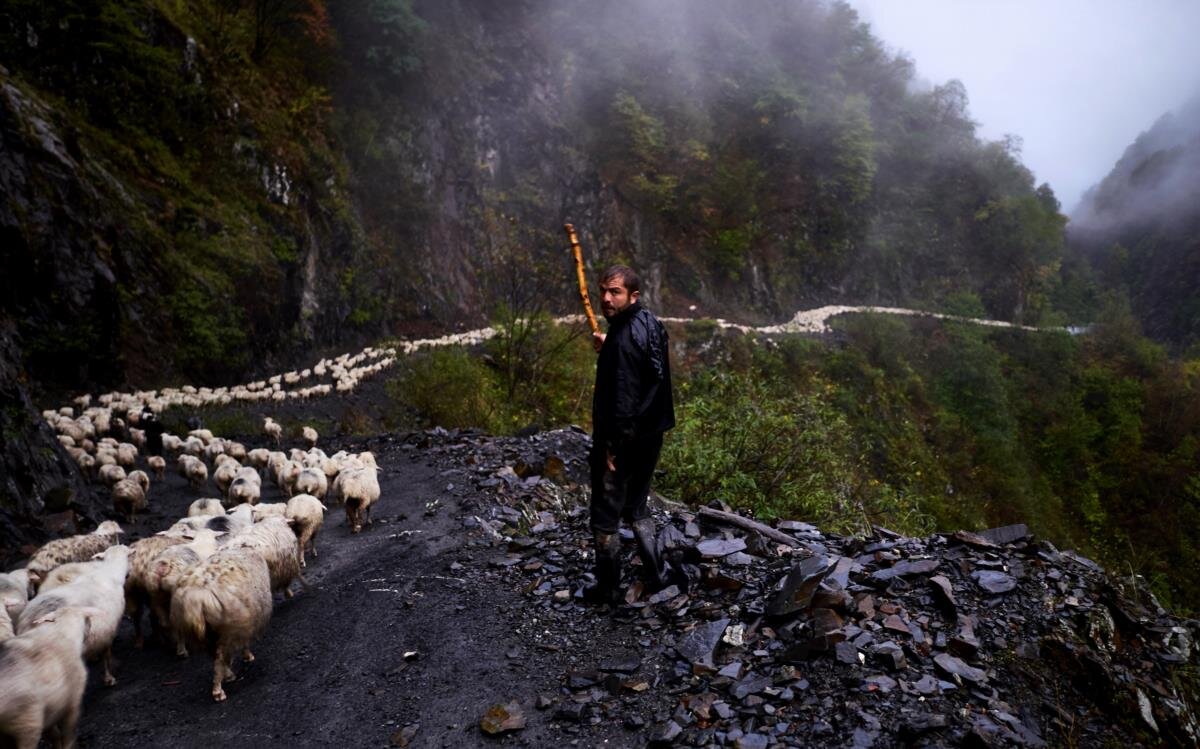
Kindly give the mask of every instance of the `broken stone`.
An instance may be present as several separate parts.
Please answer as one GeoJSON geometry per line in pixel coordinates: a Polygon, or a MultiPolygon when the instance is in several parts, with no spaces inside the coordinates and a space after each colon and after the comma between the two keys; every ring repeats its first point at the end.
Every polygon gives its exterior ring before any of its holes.
{"type": "Polygon", "coordinates": [[[389,741],[390,745],[402,749],[410,746],[413,739],[420,728],[420,724],[415,723],[413,724],[408,724],[391,734],[389,741]]]}
{"type": "Polygon", "coordinates": [[[878,691],[886,695],[897,686],[896,680],[885,675],[874,675],[867,678],[865,682],[868,691],[878,691]]]}
{"type": "Polygon", "coordinates": [[[947,653],[942,653],[934,657],[935,664],[944,672],[952,677],[957,677],[976,684],[983,684],[987,682],[986,673],[982,670],[968,665],[960,659],[947,653]]]}
{"type": "Polygon", "coordinates": [[[809,607],[820,582],[834,564],[831,560],[823,556],[814,556],[805,559],[796,564],[786,577],[781,588],[768,605],[765,613],[772,616],[783,616],[809,607]]]}
{"type": "Polygon", "coordinates": [[[599,682],[601,678],[597,672],[585,672],[573,671],[568,673],[567,685],[569,689],[574,690],[585,689],[595,685],[599,682]]]}
{"type": "Polygon", "coordinates": [[[913,684],[914,689],[919,693],[923,695],[928,695],[935,694],[940,691],[939,681],[931,675],[927,674],[913,684]]]}
{"type": "Polygon", "coordinates": [[[848,665],[860,666],[860,657],[858,649],[853,643],[844,641],[837,643],[834,647],[834,651],[835,659],[839,662],[848,665]]]}
{"type": "Polygon", "coordinates": [[[876,583],[885,583],[897,577],[905,577],[920,574],[927,574],[936,570],[940,563],[937,559],[924,559],[913,561],[905,560],[898,562],[890,567],[876,571],[871,576],[871,580],[876,583]]]}
{"type": "Polygon", "coordinates": [[[480,720],[480,727],[483,732],[490,735],[496,735],[522,729],[526,726],[526,719],[518,703],[514,702],[492,705],[480,720]]]}
{"type": "Polygon", "coordinates": [[[662,603],[680,595],[680,589],[677,585],[672,585],[652,595],[648,600],[649,604],[656,605],[662,603]]]}
{"type": "Polygon", "coordinates": [[[894,642],[890,641],[886,641],[877,645],[873,651],[877,662],[889,669],[895,671],[902,670],[907,667],[907,662],[902,648],[894,642]]]}
{"type": "Polygon", "coordinates": [[[696,547],[702,558],[709,559],[714,559],[724,557],[737,552],[743,551],[746,547],[745,541],[739,538],[733,539],[710,539],[699,542],[696,547]]]}
{"type": "Polygon", "coordinates": [[[875,605],[873,596],[865,593],[860,593],[855,598],[855,609],[861,618],[870,619],[874,617],[875,613],[875,605]]]}
{"type": "Polygon", "coordinates": [[[938,575],[928,578],[935,602],[949,618],[954,619],[957,615],[957,603],[954,596],[952,586],[949,580],[944,575],[938,575]]]}
{"type": "Polygon", "coordinates": [[[849,586],[849,574],[855,561],[849,557],[842,556],[838,557],[833,569],[829,573],[824,582],[835,589],[844,590],[849,586]]]}
{"type": "Polygon", "coordinates": [[[730,687],[730,694],[739,701],[752,694],[757,694],[763,691],[771,682],[770,676],[750,674],[730,687]]]}
{"type": "Polygon", "coordinates": [[[822,608],[813,608],[810,614],[810,624],[814,633],[818,635],[822,635],[839,630],[844,623],[841,617],[837,613],[830,609],[822,608]]]}
{"type": "Polygon", "coordinates": [[[748,733],[737,738],[734,742],[735,749],[767,749],[769,742],[768,736],[756,733],[748,733]]]}
{"type": "Polygon", "coordinates": [[[1012,577],[1002,572],[987,570],[979,570],[972,573],[972,577],[980,588],[988,592],[996,595],[1006,593],[1014,589],[1017,585],[1017,581],[1012,577]]]}
{"type": "Polygon", "coordinates": [[[601,663],[599,670],[603,672],[610,672],[630,674],[636,671],[641,666],[641,659],[635,655],[626,655],[626,656],[609,659],[601,663]]]}
{"type": "Polygon", "coordinates": [[[956,532],[952,536],[953,539],[972,547],[979,549],[997,549],[997,544],[975,533],[969,531],[961,530],[956,532]]]}
{"type": "Polygon", "coordinates": [[[680,656],[692,663],[704,663],[712,666],[712,654],[730,621],[727,617],[699,625],[681,637],[675,647],[680,656]]]}
{"type": "Polygon", "coordinates": [[[1016,524],[985,530],[978,533],[979,536],[995,544],[1000,545],[1010,544],[1022,539],[1029,537],[1030,534],[1026,524],[1016,524]]]}
{"type": "Polygon", "coordinates": [[[682,732],[682,727],[673,720],[669,720],[656,727],[649,738],[649,742],[651,746],[668,746],[676,740],[682,732]]]}
{"type": "Polygon", "coordinates": [[[589,719],[594,711],[594,705],[584,702],[584,703],[569,701],[560,705],[556,710],[553,717],[556,719],[574,723],[583,723],[589,719]]]}

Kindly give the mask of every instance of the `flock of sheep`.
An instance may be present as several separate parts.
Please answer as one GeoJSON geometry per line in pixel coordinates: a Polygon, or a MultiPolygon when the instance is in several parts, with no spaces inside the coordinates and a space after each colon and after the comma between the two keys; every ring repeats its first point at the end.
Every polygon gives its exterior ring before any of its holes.
{"type": "MultiPolygon", "coordinates": [[[[308,549],[317,557],[315,540],[324,518],[324,500],[344,503],[350,532],[358,534],[379,497],[378,468],[371,452],[327,455],[317,447],[318,433],[309,427],[302,429],[308,450],[251,449],[198,428],[184,437],[162,434],[162,455],[143,455],[148,439],[140,424],[144,408],[157,415],[177,406],[193,409],[237,403],[278,402],[354,391],[362,382],[396,363],[397,357],[431,347],[477,344],[497,334],[491,327],[321,359],[315,366],[232,387],[191,387],[79,396],[72,406],[42,413],[85,476],[108,487],[115,513],[128,522],[149,507],[153,479],[164,480],[170,455],[179,473],[199,490],[212,482],[222,496],[195,500],[184,517],[167,529],[126,546],[120,543],[121,527],[114,521],[105,521],[92,533],[48,542],[20,569],[0,575],[0,732],[22,749],[36,747],[45,728],[57,733],[60,746],[72,746],[87,677],[85,661],[100,660],[106,685],[116,684],[111,668],[111,648],[124,615],[132,618],[139,647],[146,617],[159,638],[186,656],[188,645],[205,644],[214,662],[212,697],[224,701],[223,683],[233,679],[232,658],[254,659],[248,645],[265,630],[271,616],[274,592],[291,597],[290,584],[302,576],[308,549]],[[263,478],[272,480],[289,499],[284,503],[260,504],[263,478]]],[[[278,449],[283,437],[283,426],[267,417],[262,430],[278,449]]]]}
{"type": "MultiPolygon", "coordinates": [[[[325,501],[344,503],[350,532],[358,534],[380,495],[377,463],[372,452],[327,454],[316,446],[318,433],[304,426],[305,450],[251,449],[198,428],[184,437],[162,434],[162,455],[143,455],[148,436],[140,427],[143,405],[157,411],[170,406],[157,394],[101,396],[95,407],[87,397],[76,399],[82,414],[69,407],[42,413],[85,475],[110,489],[114,512],[127,521],[150,505],[152,479],[163,480],[171,456],[179,473],[198,489],[214,484],[221,497],[196,499],[185,516],[163,531],[125,546],[118,523],[106,520],[93,533],[50,541],[35,552],[24,568],[0,575],[0,732],[21,747],[36,747],[44,729],[55,728],[61,746],[72,746],[87,677],[84,661],[101,661],[106,685],[116,684],[109,659],[120,622],[127,614],[133,620],[137,645],[142,645],[144,617],[161,640],[185,656],[189,646],[205,645],[213,659],[212,697],[219,701],[226,699],[223,683],[233,679],[232,658],[254,659],[248,647],[269,625],[275,592],[291,597],[291,583],[302,578],[308,550],[316,558],[316,538],[324,520],[325,501]],[[260,503],[263,478],[273,482],[288,499],[278,503],[260,503]]],[[[267,417],[262,430],[278,446],[283,436],[282,426],[267,417]]]]}

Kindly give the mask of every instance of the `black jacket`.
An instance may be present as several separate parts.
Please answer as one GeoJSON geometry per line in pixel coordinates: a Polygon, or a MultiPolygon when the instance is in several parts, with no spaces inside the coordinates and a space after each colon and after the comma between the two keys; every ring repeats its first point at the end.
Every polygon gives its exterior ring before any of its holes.
{"type": "Polygon", "coordinates": [[[604,446],[615,453],[627,446],[633,439],[665,432],[675,425],[669,361],[668,334],[662,323],[639,303],[635,303],[611,320],[607,336],[598,356],[593,405],[594,444],[604,446]]]}

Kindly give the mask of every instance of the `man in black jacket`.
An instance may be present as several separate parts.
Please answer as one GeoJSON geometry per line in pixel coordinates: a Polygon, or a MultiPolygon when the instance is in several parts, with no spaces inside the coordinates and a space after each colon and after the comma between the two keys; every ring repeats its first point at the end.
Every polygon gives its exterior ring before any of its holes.
{"type": "Polygon", "coordinates": [[[656,545],[655,525],[646,505],[650,482],[662,445],[664,432],[675,426],[669,363],[668,334],[659,320],[639,304],[640,286],[638,277],[628,266],[616,265],[605,271],[600,280],[602,312],[609,323],[608,334],[595,333],[593,342],[598,358],[593,403],[593,443],[590,457],[591,485],[590,525],[594,535],[596,584],[584,592],[589,601],[615,604],[619,599],[620,559],[619,521],[623,518],[633,527],[647,584],[656,590],[666,584],[666,567],[656,545]]]}

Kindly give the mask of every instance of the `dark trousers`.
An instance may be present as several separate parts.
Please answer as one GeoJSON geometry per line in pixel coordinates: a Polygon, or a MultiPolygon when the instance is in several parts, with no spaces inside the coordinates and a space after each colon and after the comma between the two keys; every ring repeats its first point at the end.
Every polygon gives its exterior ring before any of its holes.
{"type": "Polygon", "coordinates": [[[663,441],[662,432],[651,435],[635,438],[629,446],[614,456],[615,471],[607,470],[605,446],[596,440],[589,456],[591,484],[590,527],[595,532],[616,534],[621,517],[631,525],[635,521],[649,516],[647,501],[651,478],[659,457],[663,441]]]}

